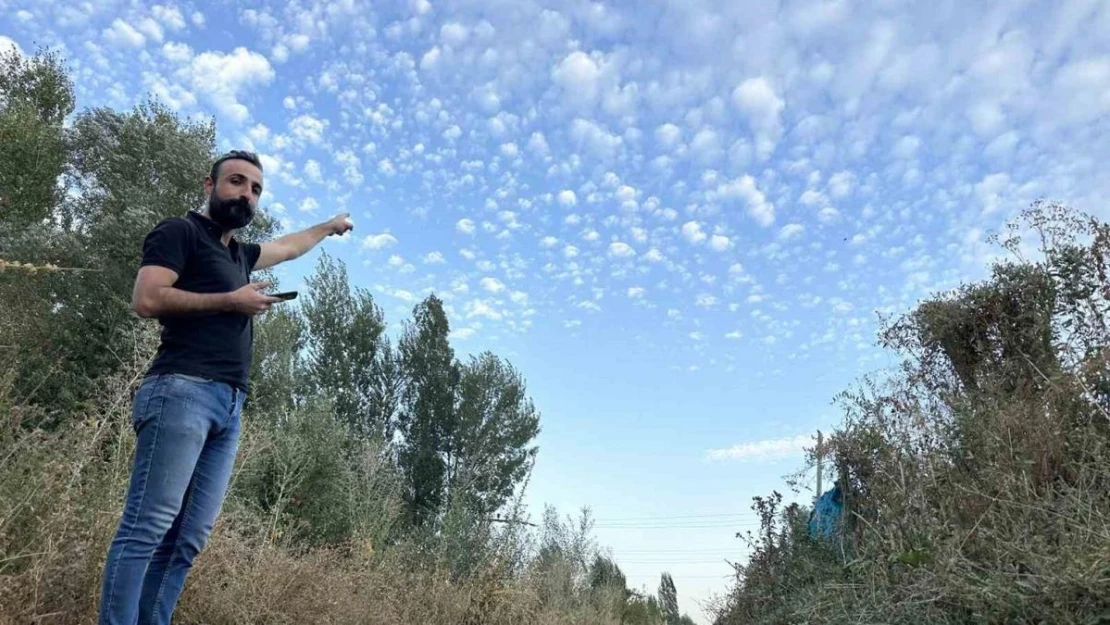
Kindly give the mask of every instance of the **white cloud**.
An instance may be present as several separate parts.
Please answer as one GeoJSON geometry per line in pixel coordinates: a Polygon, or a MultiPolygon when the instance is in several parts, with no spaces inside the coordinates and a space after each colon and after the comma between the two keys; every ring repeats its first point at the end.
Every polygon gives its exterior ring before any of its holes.
{"type": "Polygon", "coordinates": [[[527,146],[530,151],[540,154],[547,154],[550,150],[550,148],[543,133],[537,131],[532,133],[527,146]]]}
{"type": "Polygon", "coordinates": [[[297,138],[310,144],[317,145],[323,143],[323,133],[329,122],[320,119],[308,114],[301,114],[289,122],[289,129],[292,135],[297,138]]]}
{"type": "Polygon", "coordinates": [[[303,200],[298,207],[300,211],[308,213],[314,213],[319,208],[319,204],[313,197],[308,197],[303,200]]]}
{"type": "Polygon", "coordinates": [[[828,187],[830,194],[835,198],[842,198],[851,193],[854,185],[855,177],[853,173],[849,171],[841,171],[834,174],[829,178],[828,187]]]}
{"type": "Polygon", "coordinates": [[[156,43],[160,43],[164,37],[164,30],[160,23],[151,18],[144,18],[137,23],[137,29],[147,37],[156,43]]]}
{"type": "Polygon", "coordinates": [[[619,258],[628,258],[635,255],[635,251],[632,247],[625,243],[617,241],[610,244],[609,249],[609,254],[614,257],[619,258]]]}
{"type": "Polygon", "coordinates": [[[436,251],[426,254],[423,258],[423,262],[427,264],[440,264],[445,263],[445,259],[442,253],[436,251]]]}
{"type": "Polygon", "coordinates": [[[640,299],[644,297],[646,290],[642,287],[629,287],[627,291],[627,296],[634,299],[640,299]]]}
{"type": "Polygon", "coordinates": [[[464,308],[467,318],[481,317],[496,321],[501,320],[504,316],[502,312],[496,310],[492,304],[486,300],[472,300],[466,304],[464,308]]]}
{"type": "Polygon", "coordinates": [[[767,200],[763,192],[759,190],[753,177],[748,174],[736,179],[717,188],[717,195],[725,199],[732,199],[741,198],[746,202],[749,215],[760,225],[766,227],[772,225],[775,219],[775,206],[767,200]]]}
{"type": "Polygon", "coordinates": [[[794,437],[759,441],[739,444],[728,448],[712,449],[705,453],[708,460],[732,460],[744,462],[749,461],[765,461],[792,458],[802,455],[807,447],[814,445],[814,439],[810,436],[801,435],[794,437]]]}
{"type": "Polygon", "coordinates": [[[445,44],[456,47],[466,43],[469,37],[469,29],[465,26],[457,22],[452,22],[442,25],[440,32],[441,38],[445,44]]]}
{"type": "Polygon", "coordinates": [[[791,239],[801,234],[804,230],[804,226],[798,223],[791,223],[784,226],[780,229],[779,236],[780,239],[787,240],[791,239]]]}
{"type": "Polygon", "coordinates": [[[681,228],[681,232],[684,239],[691,244],[699,244],[706,240],[707,236],[703,230],[701,224],[696,221],[688,221],[681,228]]]}
{"type": "Polygon", "coordinates": [[[147,38],[138,30],[129,23],[117,17],[108,28],[104,29],[102,35],[107,43],[113,46],[123,48],[140,48],[144,46],[147,38]]]}
{"type": "Polygon", "coordinates": [[[486,290],[493,294],[499,293],[507,287],[498,279],[491,277],[485,277],[480,280],[480,285],[486,290]]]}
{"type": "Polygon", "coordinates": [[[718,300],[715,296],[703,293],[698,295],[696,298],[695,303],[698,307],[705,308],[710,308],[716,305],[718,300]]]}
{"type": "Polygon", "coordinates": [[[574,191],[568,190],[563,190],[558,195],[558,200],[561,205],[566,207],[575,206],[577,203],[577,197],[574,191]]]}
{"type": "Polygon", "coordinates": [[[575,51],[563,58],[555,67],[552,72],[552,81],[561,88],[565,97],[574,104],[585,105],[593,103],[598,97],[601,70],[597,63],[587,54],[581,51],[575,51]]]}
{"type": "Polygon", "coordinates": [[[540,243],[541,247],[546,248],[551,248],[557,245],[559,240],[553,236],[546,236],[541,239],[540,243]]]}
{"type": "Polygon", "coordinates": [[[715,234],[711,236],[709,243],[709,247],[715,251],[721,252],[730,248],[732,244],[730,238],[723,235],[715,234]]]}
{"type": "Polygon", "coordinates": [[[690,143],[690,150],[696,158],[704,162],[712,161],[721,152],[721,140],[719,135],[713,128],[705,128],[698,131],[690,143]]]}
{"type": "Polygon", "coordinates": [[[449,338],[453,340],[465,340],[471,338],[476,332],[476,328],[472,327],[463,327],[454,329],[450,333],[449,338]]]}
{"type": "Polygon", "coordinates": [[[607,160],[615,158],[623,143],[622,138],[610,132],[596,121],[580,118],[576,118],[571,125],[571,137],[578,146],[585,149],[593,156],[603,160],[607,160]]]}
{"type": "Polygon", "coordinates": [[[270,83],[276,74],[265,57],[243,47],[238,47],[228,54],[217,52],[204,52],[192,58],[187,65],[177,72],[177,76],[185,80],[197,92],[205,95],[218,111],[236,123],[245,122],[250,116],[247,106],[238,101],[240,97],[270,83]]]}
{"type": "Polygon", "coordinates": [[[680,128],[674,124],[670,123],[666,123],[656,128],[655,135],[657,141],[664,150],[670,151],[676,148],[681,140],[682,133],[680,128]]]}
{"type": "Polygon", "coordinates": [[[377,234],[369,235],[363,240],[363,247],[373,250],[377,250],[397,244],[398,240],[392,234],[386,233],[381,233],[377,234]]]}
{"type": "Polygon", "coordinates": [[[747,79],[733,90],[732,99],[736,107],[747,116],[749,124],[756,139],[756,150],[760,158],[767,158],[774,151],[781,134],[781,115],[786,103],[776,93],[770,82],[763,76],[747,79]]]}
{"type": "Polygon", "coordinates": [[[364,178],[360,171],[361,161],[358,156],[349,150],[341,150],[335,156],[336,160],[344,169],[343,174],[346,181],[351,185],[356,187],[362,184],[364,178]]]}
{"type": "Polygon", "coordinates": [[[1011,181],[1009,176],[1005,173],[995,173],[985,176],[975,187],[975,192],[985,213],[991,213],[1000,209],[1006,200],[1011,181]]]}
{"type": "Polygon", "coordinates": [[[322,173],[320,165],[315,159],[310,159],[304,163],[304,172],[305,176],[309,181],[318,183],[322,182],[322,173]]]}
{"type": "Polygon", "coordinates": [[[185,28],[186,24],[182,13],[178,8],[171,6],[156,5],[152,7],[152,15],[164,26],[173,30],[180,30],[185,28]]]}
{"type": "Polygon", "coordinates": [[[907,160],[915,158],[918,150],[920,148],[921,142],[918,137],[912,135],[908,135],[901,138],[895,145],[893,149],[893,155],[898,158],[903,160],[907,160]]]}
{"type": "Polygon", "coordinates": [[[476,228],[474,221],[468,218],[462,218],[456,224],[456,230],[461,233],[466,234],[472,234],[475,232],[476,228]]]}
{"type": "Polygon", "coordinates": [[[1071,62],[1060,69],[1055,78],[1052,93],[1069,94],[1060,103],[1060,107],[1053,107],[1053,112],[1061,117],[1055,122],[1065,125],[1089,123],[1106,115],[1110,110],[1110,54],[1098,57],[1079,59],[1071,62]]]}
{"type": "Polygon", "coordinates": [[[446,130],[442,133],[443,137],[451,141],[455,140],[462,136],[462,132],[461,128],[457,125],[452,125],[446,130]]]}

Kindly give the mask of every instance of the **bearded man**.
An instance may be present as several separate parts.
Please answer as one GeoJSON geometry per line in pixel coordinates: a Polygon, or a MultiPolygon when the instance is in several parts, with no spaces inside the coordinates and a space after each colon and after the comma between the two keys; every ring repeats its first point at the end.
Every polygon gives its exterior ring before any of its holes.
{"type": "Polygon", "coordinates": [[[238,448],[240,415],[247,393],[253,341],[253,318],[281,300],[266,293],[267,283],[251,282],[249,274],[301,256],[328,236],[342,234],[354,228],[345,213],[323,223],[260,245],[236,240],[235,233],[251,222],[263,190],[262,166],[256,154],[233,150],[215,161],[203,185],[208,198],[205,210],[163,220],[146,237],[132,296],[132,309],[141,317],[158,319],[162,328],[161,343],[154,360],[133,399],[132,424],[137,438],[129,488],[117,532],[109,549],[103,575],[99,621],[101,625],[169,624],[195,557],[204,548],[224,500],[238,448]]]}

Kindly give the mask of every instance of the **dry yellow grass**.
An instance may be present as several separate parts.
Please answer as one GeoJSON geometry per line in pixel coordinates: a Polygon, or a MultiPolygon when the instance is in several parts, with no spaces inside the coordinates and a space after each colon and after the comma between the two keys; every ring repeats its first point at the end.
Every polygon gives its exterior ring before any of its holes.
{"type": "MultiPolygon", "coordinates": [[[[569,600],[547,607],[539,600],[542,575],[527,571],[511,574],[492,563],[464,580],[454,580],[443,564],[404,545],[377,550],[363,541],[342,547],[299,550],[271,539],[268,520],[230,499],[208,545],[196,561],[175,616],[176,623],[216,625],[258,624],[461,625],[608,625],[620,622],[585,602],[569,600]]],[[[151,336],[136,342],[135,362],[124,372],[105,382],[92,410],[55,432],[25,429],[36,417],[33,409],[15,405],[0,383],[0,577],[0,624],[82,625],[95,623],[102,563],[117,523],[127,483],[134,438],[129,425],[130,397],[146,364],[151,336]]],[[[247,427],[239,464],[248,463],[257,448],[247,427]]]]}

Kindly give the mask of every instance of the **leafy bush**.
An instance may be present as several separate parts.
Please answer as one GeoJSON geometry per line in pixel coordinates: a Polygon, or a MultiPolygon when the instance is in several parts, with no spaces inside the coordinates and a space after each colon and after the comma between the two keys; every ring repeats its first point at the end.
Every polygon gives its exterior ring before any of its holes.
{"type": "Polygon", "coordinates": [[[721,625],[756,623],[1099,623],[1110,617],[1110,419],[1108,387],[1107,258],[1110,247],[1110,227],[1055,204],[1036,203],[1023,216],[1025,230],[1037,236],[1036,260],[1021,257],[1030,244],[1020,238],[1021,224],[1014,224],[1001,242],[1018,260],[996,263],[990,279],[931,299],[884,329],[881,342],[905,357],[900,369],[883,381],[865,380],[860,390],[839,396],[847,417],[824,451],[834,458],[835,477],[844,489],[847,514],[843,532],[831,541],[815,541],[805,529],[803,509],[777,510],[780,498],[756,499],[764,523],[749,563],[738,568],[738,580],[716,620],[721,625]]]}

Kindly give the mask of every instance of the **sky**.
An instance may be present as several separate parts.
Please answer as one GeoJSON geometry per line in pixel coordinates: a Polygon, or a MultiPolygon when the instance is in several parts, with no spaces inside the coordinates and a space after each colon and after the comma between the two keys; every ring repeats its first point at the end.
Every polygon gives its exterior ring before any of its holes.
{"type": "Polygon", "coordinates": [[[1110,184],[1110,3],[1093,0],[917,3],[897,0],[754,2],[433,1],[167,2],[0,0],[0,46],[61,51],[73,71],[79,107],[129,108],[152,95],[188,118],[216,118],[219,147],[259,150],[267,184],[263,202],[289,232],[349,211],[357,228],[279,270],[283,287],[298,288],[321,250],[347,263],[353,284],[370,290],[396,330],[421,298],[433,292],[445,301],[459,356],[491,350],[518,367],[542,416],[538,458],[525,499],[535,520],[547,503],[566,515],[590,507],[599,543],[610,547],[633,587],[655,591],[662,570],[673,573],[682,608],[705,624],[705,601],[728,590],[730,566],[745,554],[736,532],[754,528],[750,498],[776,490],[803,501],[813,492],[791,493],[783,477],[803,468],[803,448],[841,419],[832,398],[864,374],[892,367],[898,360],[875,346],[879,316],[907,311],[924,296],[980,277],[1000,252],[986,237],[1037,198],[1055,199],[1103,217],[1110,184]]]}

